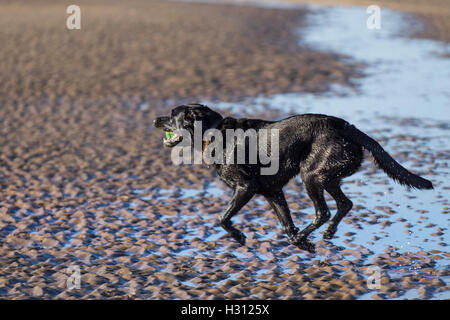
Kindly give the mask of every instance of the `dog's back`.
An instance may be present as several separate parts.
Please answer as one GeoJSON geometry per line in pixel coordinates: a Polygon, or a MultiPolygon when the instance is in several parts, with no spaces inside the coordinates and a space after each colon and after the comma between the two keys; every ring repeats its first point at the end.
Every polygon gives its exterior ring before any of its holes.
{"type": "MultiPolygon", "coordinates": [[[[194,121],[200,119],[207,128],[219,129],[225,138],[227,129],[247,131],[251,129],[257,133],[257,141],[244,138],[243,146],[256,148],[259,156],[263,147],[271,153],[276,152],[279,165],[276,171],[269,175],[261,174],[264,165],[259,161],[253,164],[247,163],[214,163],[214,167],[225,183],[234,189],[234,194],[229,204],[220,216],[220,224],[229,234],[241,244],[245,244],[245,237],[242,232],[233,227],[230,219],[257,193],[262,194],[275,211],[291,243],[305,250],[314,251],[314,245],[306,238],[314,231],[330,219],[330,212],[324,197],[325,190],[336,200],[337,210],[324,234],[324,238],[329,239],[335,234],[338,224],[351,209],[353,204],[340,189],[341,180],[357,171],[363,159],[363,147],[372,153],[377,164],[393,179],[403,184],[420,189],[433,189],[431,182],[412,173],[398,163],[373,139],[343,119],[320,114],[306,114],[294,116],[278,121],[270,121],[255,119],[244,119],[226,118],[204,106],[196,105],[180,106],[177,112],[169,117],[160,117],[155,122],[155,126],[169,131],[192,128],[194,121]],[[300,232],[293,223],[282,188],[297,174],[301,176],[306,192],[314,203],[316,216],[312,223],[300,232]],[[278,137],[278,145],[271,139],[267,139],[268,135],[278,137]],[[261,134],[263,129],[267,129],[265,138],[261,134]],[[267,144],[260,144],[261,139],[265,139],[267,144]]],[[[225,153],[237,149],[237,141],[230,144],[224,141],[225,153]]],[[[164,143],[172,147],[181,140],[172,138],[164,143]]]]}

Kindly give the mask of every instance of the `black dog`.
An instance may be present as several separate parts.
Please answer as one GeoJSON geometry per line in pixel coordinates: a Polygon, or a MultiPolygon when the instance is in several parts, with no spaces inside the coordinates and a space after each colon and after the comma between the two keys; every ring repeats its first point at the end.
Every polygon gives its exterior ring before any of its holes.
{"type": "MultiPolygon", "coordinates": [[[[370,151],[379,167],[391,178],[404,185],[419,189],[433,189],[432,183],[408,171],[393,159],[376,141],[344,120],[336,117],[317,114],[296,115],[276,122],[254,119],[237,119],[230,117],[224,118],[218,113],[205,106],[197,104],[177,106],[171,111],[171,116],[159,117],[154,122],[155,126],[167,132],[174,132],[173,136],[164,140],[164,146],[173,147],[183,140],[182,136],[175,133],[182,128],[194,136],[194,121],[201,121],[203,132],[212,128],[222,131],[224,138],[226,129],[253,129],[257,131],[261,129],[279,129],[279,171],[273,175],[260,175],[261,163],[251,164],[213,164],[221,179],[235,191],[229,204],[220,217],[220,224],[229,234],[241,244],[245,244],[245,237],[242,232],[233,227],[230,220],[255,194],[263,195],[277,214],[279,220],[291,243],[303,249],[314,252],[314,245],[307,239],[308,235],[330,219],[330,213],[324,197],[324,189],[333,197],[337,205],[337,213],[331,220],[324,234],[324,239],[331,239],[337,230],[337,225],[350,210],[353,204],[344,194],[340,187],[341,180],[355,173],[359,168],[363,159],[363,148],[370,151]],[[282,189],[292,177],[298,174],[301,176],[305,189],[314,204],[316,216],[313,222],[300,232],[294,225],[282,189]]],[[[231,148],[237,148],[234,143],[231,148]]]]}

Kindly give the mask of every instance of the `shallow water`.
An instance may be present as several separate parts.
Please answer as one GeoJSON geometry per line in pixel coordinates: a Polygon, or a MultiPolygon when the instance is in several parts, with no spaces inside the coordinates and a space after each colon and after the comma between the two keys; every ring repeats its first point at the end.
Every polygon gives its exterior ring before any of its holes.
{"type": "MultiPolygon", "coordinates": [[[[231,110],[236,115],[256,113],[263,114],[268,110],[276,110],[280,117],[292,114],[309,112],[330,114],[345,118],[376,139],[404,166],[432,180],[436,189],[432,191],[409,190],[396,184],[366,159],[361,171],[345,180],[343,191],[354,201],[354,210],[341,222],[336,238],[324,242],[320,237],[324,227],[313,233],[311,240],[316,243],[317,254],[313,255],[289,245],[274,214],[262,197],[255,197],[233,220],[234,224],[247,235],[247,246],[241,246],[232,241],[218,223],[218,214],[233,193],[217,179],[199,188],[135,189],[133,200],[113,204],[115,215],[104,217],[105,223],[92,229],[90,233],[99,234],[106,231],[114,235],[113,241],[121,242],[125,238],[132,244],[145,241],[145,254],[135,252],[124,246],[124,254],[141,267],[142,256],[154,266],[162,279],[173,277],[174,271],[189,269],[180,273],[177,297],[184,291],[209,288],[224,288],[231,291],[238,287],[251,293],[236,293],[235,298],[262,298],[256,293],[252,293],[251,289],[267,285],[293,288],[294,294],[280,292],[275,298],[305,298],[296,288],[312,285],[320,288],[314,297],[334,297],[335,292],[323,292],[320,283],[340,279],[348,274],[355,274],[360,284],[341,283],[340,291],[359,289],[352,297],[370,300],[377,291],[365,289],[365,266],[379,266],[398,292],[397,296],[388,295],[383,297],[406,299],[423,298],[420,284],[408,289],[397,284],[408,277],[427,280],[429,268],[436,272],[448,269],[449,185],[449,143],[450,61],[438,57],[444,46],[432,41],[401,38],[396,35],[405,28],[402,14],[382,9],[382,31],[370,31],[365,28],[366,8],[342,8],[328,7],[323,10],[319,8],[310,16],[309,28],[302,30],[302,44],[345,54],[355,60],[366,64],[366,76],[359,81],[358,92],[336,86],[327,94],[280,94],[269,97],[257,97],[237,103],[203,102],[215,108],[231,110]],[[334,267],[332,272],[321,274],[322,265],[334,267]],[[120,231],[110,230],[112,220],[120,227],[120,231]],[[209,209],[208,204],[219,204],[217,208],[209,209]],[[308,282],[298,280],[297,275],[302,275],[308,282]]],[[[292,209],[294,221],[301,229],[312,221],[314,210],[298,178],[285,187],[286,198],[292,209]]],[[[427,297],[435,299],[450,298],[450,290],[441,288],[428,293],[427,297]]],[[[450,279],[447,274],[436,276],[448,287],[450,279]]],[[[336,210],[333,201],[327,197],[332,213],[336,210]]],[[[76,231],[69,238],[80,237],[76,231]]]]}
{"type": "MultiPolygon", "coordinates": [[[[405,17],[398,12],[382,9],[382,30],[370,30],[366,28],[367,15],[363,7],[327,7],[310,15],[309,27],[302,30],[302,45],[333,51],[366,64],[365,77],[358,81],[358,92],[335,86],[330,93],[319,95],[306,93],[279,94],[269,97],[258,97],[237,103],[213,102],[203,102],[215,108],[231,110],[235,114],[258,112],[263,113],[269,109],[274,109],[285,115],[300,113],[323,113],[344,118],[375,138],[406,167],[431,179],[436,189],[432,191],[409,190],[390,181],[380,170],[374,171],[374,166],[366,160],[362,171],[345,180],[343,190],[352,200],[357,208],[341,223],[337,237],[331,241],[336,246],[347,247],[351,244],[369,249],[374,255],[394,248],[397,253],[439,250],[446,252],[448,246],[450,171],[448,164],[450,139],[449,125],[450,113],[450,59],[440,58],[440,54],[448,50],[449,46],[434,41],[403,38],[397,35],[407,28],[405,17]],[[361,228],[356,228],[355,224],[365,223],[361,228]],[[350,237],[341,236],[352,233],[350,237]],[[374,216],[379,216],[372,222],[374,216]]],[[[448,258],[436,261],[436,269],[449,269],[448,258]]],[[[404,294],[403,298],[417,298],[418,294],[414,289],[404,294]]],[[[287,186],[285,191],[294,202],[297,194],[287,186]]],[[[434,298],[449,298],[450,294],[447,290],[434,298]]],[[[313,208],[309,207],[301,212],[313,214],[313,208]]],[[[320,234],[316,231],[315,236],[317,241],[320,234]]],[[[414,266],[408,266],[409,270],[414,271],[414,266]]],[[[239,225],[249,222],[240,221],[239,225]]],[[[444,280],[449,283],[448,277],[444,280]]]]}
{"type": "MultiPolygon", "coordinates": [[[[344,43],[339,32],[327,29],[333,20],[333,28],[347,28],[366,11],[353,8],[345,10],[331,8],[311,16],[311,27],[306,30],[303,45],[318,45],[326,49],[349,54],[349,58],[367,63],[367,77],[361,80],[359,93],[338,87],[325,94],[286,94],[265,98],[258,97],[235,104],[211,103],[214,107],[231,108],[236,115],[248,114],[280,118],[292,113],[313,112],[333,113],[346,118],[377,139],[400,163],[432,180],[436,187],[434,191],[410,191],[393,183],[369,161],[364,162],[361,172],[346,180],[343,187],[356,206],[342,223],[333,241],[321,241],[321,229],[311,237],[317,246],[317,255],[309,254],[289,244],[273,212],[262,197],[255,197],[232,221],[247,237],[246,245],[242,246],[231,240],[218,223],[218,214],[227,204],[232,192],[206,170],[180,170],[179,182],[147,169],[147,163],[124,162],[119,171],[106,169],[97,175],[89,173],[68,183],[61,177],[36,176],[16,162],[12,171],[18,183],[6,188],[0,214],[1,257],[0,296],[8,298],[82,299],[129,298],[158,299],[262,299],[449,298],[448,235],[449,128],[445,110],[448,99],[445,71],[448,63],[438,57],[439,45],[432,42],[392,38],[401,26],[400,15],[389,12],[384,25],[389,32],[373,37],[390,45],[390,41],[405,41],[405,45],[417,43],[403,53],[409,57],[404,61],[395,53],[375,58],[374,48],[357,48],[368,45],[365,30],[346,30],[344,43]],[[428,71],[418,68],[413,75],[403,68],[411,68],[415,51],[432,68],[438,67],[423,89],[415,76],[428,71]],[[367,266],[376,266],[382,270],[383,287],[369,291],[367,266]],[[72,266],[80,267],[81,289],[70,290],[66,282],[71,274],[67,269],[72,266]],[[391,87],[382,89],[390,78],[383,78],[383,73],[392,69],[396,78],[391,87]],[[416,81],[412,91],[402,80],[409,77],[416,81]],[[366,51],[365,57],[352,54],[351,50],[366,51]],[[411,102],[418,102],[419,110],[408,108],[411,102]],[[421,99],[431,91],[433,96],[421,99]]],[[[298,179],[293,179],[285,189],[296,226],[304,228],[313,218],[312,204],[298,179]]],[[[173,170],[171,163],[161,163],[157,170],[173,170]]],[[[143,102],[138,108],[142,111],[148,110],[150,102],[143,102]]],[[[141,160],[153,160],[155,156],[151,151],[141,160]]],[[[99,162],[114,160],[98,155],[99,162]]],[[[335,211],[335,204],[328,198],[331,211],[335,211]]],[[[46,168],[42,173],[54,172],[46,168]]]]}

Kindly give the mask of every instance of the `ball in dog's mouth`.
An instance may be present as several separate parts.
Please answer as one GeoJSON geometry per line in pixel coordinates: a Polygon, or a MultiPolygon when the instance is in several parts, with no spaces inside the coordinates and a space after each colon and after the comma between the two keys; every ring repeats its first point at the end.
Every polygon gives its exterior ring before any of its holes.
{"type": "Polygon", "coordinates": [[[178,134],[171,131],[165,131],[165,137],[163,140],[164,146],[171,147],[175,146],[177,144],[182,140],[182,136],[178,134]]]}
{"type": "Polygon", "coordinates": [[[170,140],[173,136],[174,135],[172,131],[165,131],[165,135],[167,140],[170,140]]]}

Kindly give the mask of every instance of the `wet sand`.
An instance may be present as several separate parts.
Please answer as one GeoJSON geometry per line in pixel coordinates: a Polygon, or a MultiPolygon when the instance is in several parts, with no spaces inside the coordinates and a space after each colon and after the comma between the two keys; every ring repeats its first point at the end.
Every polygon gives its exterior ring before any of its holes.
{"type": "MultiPolygon", "coordinates": [[[[238,103],[213,102],[214,106],[237,114],[280,113],[286,116],[298,113],[324,113],[344,118],[378,140],[384,148],[409,169],[432,180],[435,187],[433,191],[410,190],[393,183],[369,161],[365,162],[361,171],[344,181],[343,190],[354,201],[354,208],[340,227],[338,237],[332,240],[332,244],[343,249],[348,260],[359,260],[359,275],[368,279],[363,270],[371,270],[379,261],[382,251],[396,257],[431,256],[435,253],[439,254],[431,265],[415,267],[415,262],[385,261],[383,269],[387,277],[401,279],[424,269],[435,274],[440,273],[437,287],[422,285],[408,287],[395,286],[391,289],[396,292],[390,298],[410,299],[421,298],[445,299],[449,297],[448,285],[449,281],[448,237],[447,232],[450,220],[448,216],[448,179],[450,175],[448,146],[450,140],[448,122],[450,62],[441,55],[446,49],[443,43],[406,38],[398,35],[400,30],[406,30],[408,21],[402,13],[384,9],[383,16],[385,20],[383,29],[375,32],[360,27],[364,22],[364,8],[327,7],[325,11],[318,9],[309,15],[309,27],[300,31],[302,38],[301,43],[316,48],[342,53],[366,64],[366,76],[358,81],[358,90],[354,91],[338,86],[326,94],[293,93],[246,99],[238,103]]],[[[298,178],[293,186],[288,186],[285,190],[291,197],[291,203],[295,202],[303,190],[298,178]]],[[[302,217],[312,219],[314,211],[310,205],[306,208],[301,208],[302,217]]],[[[379,292],[368,291],[357,298],[380,298],[379,292]]],[[[329,199],[329,205],[335,209],[335,204],[329,199]]],[[[339,265],[346,264],[343,260],[335,262],[339,265]]],[[[315,239],[320,241],[320,232],[315,239]]],[[[332,255],[340,256],[335,250],[332,255]]]]}
{"type": "Polygon", "coordinates": [[[293,30],[304,23],[305,10],[284,10],[218,5],[175,3],[156,1],[132,0],[126,6],[120,1],[99,0],[93,4],[89,1],[78,1],[82,14],[81,30],[71,31],[66,28],[66,7],[72,2],[66,1],[37,0],[32,3],[17,1],[1,5],[0,21],[2,49],[0,53],[1,86],[0,93],[3,100],[25,100],[29,96],[55,99],[63,96],[78,100],[80,96],[95,97],[133,97],[146,101],[171,99],[175,101],[203,98],[229,100],[251,95],[298,91],[325,91],[330,83],[350,83],[351,78],[355,76],[355,67],[338,60],[339,56],[298,47],[295,42],[296,36],[293,30]]]}
{"type": "MultiPolygon", "coordinates": [[[[380,0],[376,1],[368,0],[287,0],[281,2],[292,3],[305,3],[323,5],[356,6],[363,6],[367,7],[373,5],[377,5],[382,9],[381,14],[384,8],[399,10],[410,14],[410,23],[408,37],[412,37],[426,39],[431,39],[449,43],[450,41],[450,3],[446,0],[380,0]]],[[[273,0],[261,0],[256,2],[276,3],[281,1],[273,0]]],[[[238,3],[243,3],[248,2],[245,0],[227,0],[238,3]]],[[[450,56],[450,52],[446,56],[450,56]]]]}
{"type": "MultiPolygon", "coordinates": [[[[429,214],[429,204],[388,199],[372,202],[386,188],[392,191],[392,183],[366,160],[360,176],[349,182],[358,188],[348,190],[357,205],[332,241],[322,241],[318,231],[314,236],[318,252],[314,256],[290,246],[269,206],[260,198],[255,199],[233,220],[248,238],[247,245],[243,247],[231,241],[217,223],[218,212],[224,207],[231,192],[223,187],[211,170],[201,166],[172,166],[168,151],[161,147],[162,134],[152,128],[152,119],[174,104],[192,100],[238,101],[241,97],[284,92],[322,92],[335,83],[352,88],[362,69],[362,62],[342,60],[342,55],[298,45],[298,28],[305,27],[305,9],[283,10],[245,7],[135,2],[140,10],[126,9],[118,4],[112,7],[80,5],[86,18],[81,33],[69,33],[65,28],[65,6],[42,0],[33,5],[15,4],[0,12],[0,38],[7,45],[0,50],[1,103],[0,198],[0,298],[11,299],[230,299],[261,299],[448,298],[449,285],[447,225],[437,224],[429,214]],[[402,247],[402,237],[392,237],[399,229],[420,235],[420,246],[402,247]],[[71,265],[81,268],[81,288],[69,290],[67,286],[71,265]],[[381,287],[377,290],[368,289],[367,280],[371,272],[370,266],[378,266],[381,273],[381,287]],[[360,234],[370,234],[367,240],[360,234]]],[[[447,138],[432,138],[410,134],[378,135],[398,160],[438,180],[439,190],[434,195],[433,213],[447,217],[449,211],[447,173],[448,151],[437,152],[433,146],[445,144],[447,138]]],[[[293,180],[286,189],[296,224],[303,228],[312,218],[311,204],[298,180],[293,180]]],[[[283,110],[268,108],[259,111],[247,108],[253,117],[276,118],[287,114],[283,110]]],[[[443,124],[404,121],[390,119],[395,126],[426,128],[443,124]]],[[[395,196],[412,197],[416,195],[397,190],[395,196]]]]}

